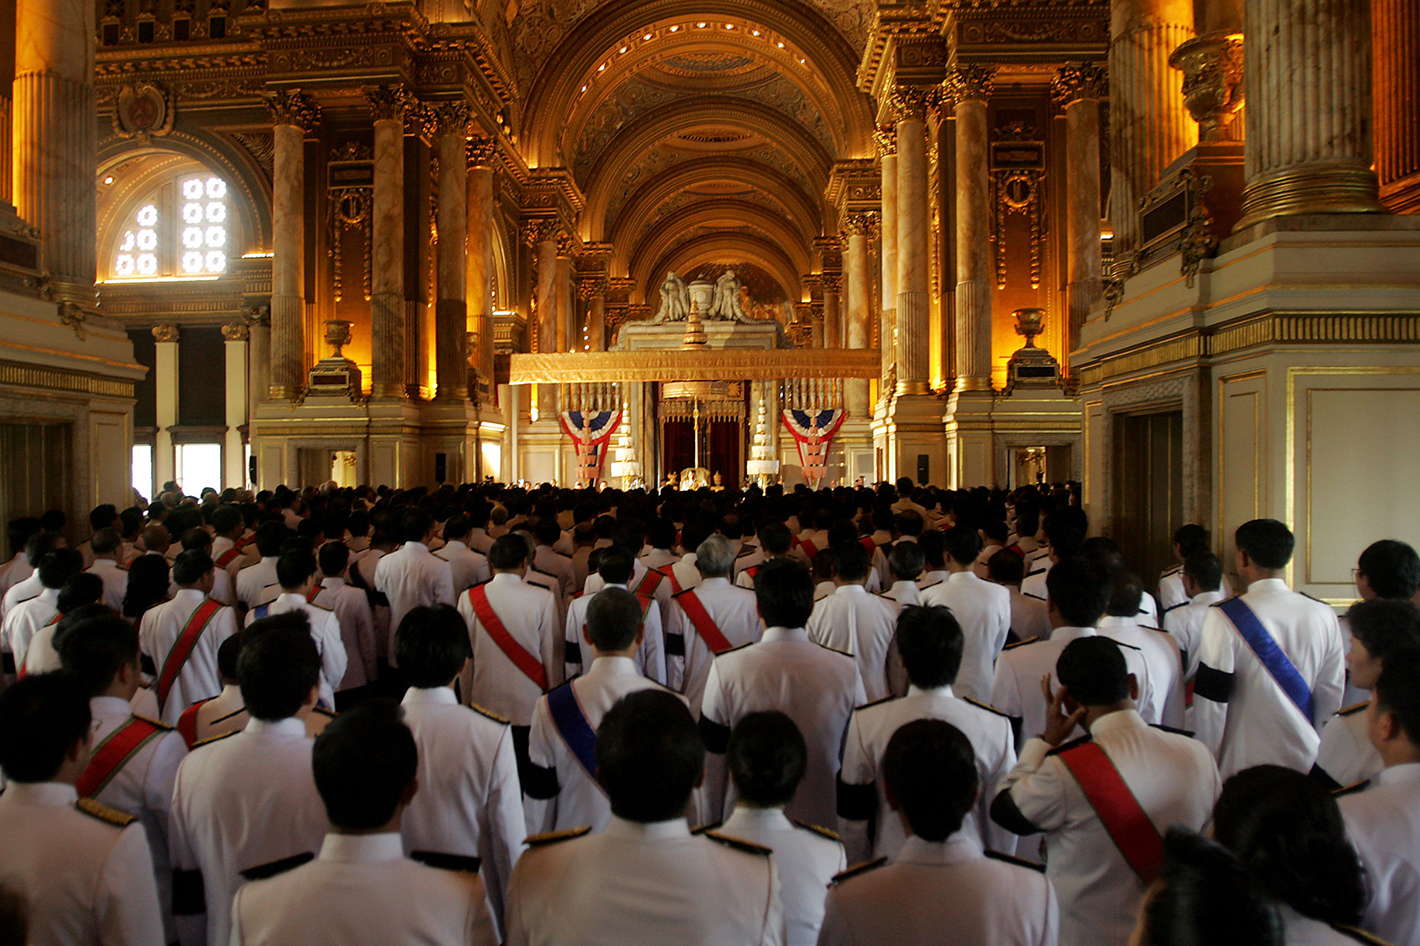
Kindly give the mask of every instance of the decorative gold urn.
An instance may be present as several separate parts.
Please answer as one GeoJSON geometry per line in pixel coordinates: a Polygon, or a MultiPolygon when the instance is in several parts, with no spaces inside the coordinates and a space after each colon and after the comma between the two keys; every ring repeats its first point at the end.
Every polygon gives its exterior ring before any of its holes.
{"type": "Polygon", "coordinates": [[[324,321],[325,329],[325,341],[334,349],[331,359],[343,359],[343,346],[350,343],[352,336],[351,330],[353,323],[346,320],[328,320],[324,321]]]}
{"type": "Polygon", "coordinates": [[[1045,316],[1045,311],[1038,308],[1024,308],[1013,311],[1013,316],[1016,323],[1015,329],[1016,333],[1026,338],[1026,348],[1034,348],[1033,339],[1042,333],[1045,316]]]}

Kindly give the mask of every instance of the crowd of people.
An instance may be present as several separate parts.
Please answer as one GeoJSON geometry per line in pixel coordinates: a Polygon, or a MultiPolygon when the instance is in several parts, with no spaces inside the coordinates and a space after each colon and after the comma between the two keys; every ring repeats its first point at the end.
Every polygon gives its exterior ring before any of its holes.
{"type": "Polygon", "coordinates": [[[81,524],[56,511],[8,523],[12,558],[0,568],[0,775],[0,946],[300,944],[962,944],[966,946],[1323,946],[1358,942],[1420,946],[1420,555],[1389,538],[1357,550],[1357,601],[1344,615],[1286,585],[1295,539],[1285,523],[1263,518],[1237,527],[1225,562],[1205,527],[1185,524],[1173,536],[1174,567],[1146,576],[1087,520],[1076,485],[949,491],[904,480],[871,488],[597,492],[484,484],[426,490],[312,488],[186,496],[171,483],[151,504],[96,507],[81,524]]]}

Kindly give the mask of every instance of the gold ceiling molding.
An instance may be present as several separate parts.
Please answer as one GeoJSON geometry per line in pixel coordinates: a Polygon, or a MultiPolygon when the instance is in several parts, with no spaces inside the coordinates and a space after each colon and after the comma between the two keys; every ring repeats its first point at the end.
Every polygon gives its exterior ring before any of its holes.
{"type": "Polygon", "coordinates": [[[880,371],[880,353],[875,349],[817,349],[755,350],[714,349],[706,351],[659,350],[653,351],[564,353],[560,354],[513,354],[510,359],[509,384],[540,384],[633,381],[678,382],[688,380],[745,380],[877,378],[880,371]]]}
{"type": "Polygon", "coordinates": [[[134,382],[8,362],[0,362],[0,385],[11,386],[44,388],[84,394],[123,398],[134,398],[134,382]]]}

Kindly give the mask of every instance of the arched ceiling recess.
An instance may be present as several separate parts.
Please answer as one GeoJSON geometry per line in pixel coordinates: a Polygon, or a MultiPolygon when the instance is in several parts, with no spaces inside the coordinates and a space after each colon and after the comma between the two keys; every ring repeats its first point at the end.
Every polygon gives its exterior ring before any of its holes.
{"type": "MultiPolygon", "coordinates": [[[[613,0],[581,18],[575,31],[566,29],[558,46],[542,64],[525,101],[523,136],[530,164],[555,167],[565,160],[559,147],[570,116],[578,121],[629,75],[647,63],[679,50],[713,48],[742,54],[749,53],[792,79],[835,127],[842,157],[864,157],[870,152],[873,115],[867,99],[856,89],[855,74],[858,57],[853,44],[814,6],[799,0],[613,0]]],[[[833,0],[842,7],[855,5],[833,0]]]]}
{"type": "Polygon", "coordinates": [[[653,278],[661,277],[667,272],[688,273],[705,264],[724,265],[750,263],[761,268],[783,287],[786,296],[791,302],[802,297],[801,272],[779,246],[762,236],[751,233],[732,233],[716,232],[693,237],[677,245],[658,259],[645,259],[630,274],[643,293],[653,278]]]}
{"type": "MultiPolygon", "coordinates": [[[[663,220],[642,235],[631,254],[630,272],[640,271],[642,260],[657,260],[673,254],[674,248],[699,235],[720,232],[729,237],[746,229],[759,232],[780,249],[798,273],[808,272],[812,265],[811,247],[803,237],[780,216],[776,216],[766,208],[744,200],[707,199],[663,220]]],[[[649,279],[659,281],[663,274],[653,271],[649,279]]],[[[643,284],[644,292],[650,284],[643,284]]]]}

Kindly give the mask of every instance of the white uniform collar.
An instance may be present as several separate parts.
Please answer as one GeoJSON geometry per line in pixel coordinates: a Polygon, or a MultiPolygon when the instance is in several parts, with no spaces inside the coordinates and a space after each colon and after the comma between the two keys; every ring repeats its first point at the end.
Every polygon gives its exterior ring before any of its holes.
{"type": "Polygon", "coordinates": [[[126,718],[132,714],[132,707],[128,701],[118,697],[110,696],[96,696],[90,698],[90,709],[92,717],[107,716],[118,716],[126,718]]]}
{"type": "Polygon", "coordinates": [[[430,688],[410,687],[401,701],[401,705],[458,705],[458,699],[453,690],[447,686],[442,686],[430,688]]]}
{"type": "Polygon", "coordinates": [[[1267,578],[1256,580],[1249,585],[1247,589],[1247,593],[1276,593],[1289,591],[1286,581],[1280,578],[1267,578]]]}
{"type": "Polygon", "coordinates": [[[208,596],[199,589],[187,588],[179,588],[174,596],[172,600],[176,602],[180,600],[188,600],[194,597],[200,600],[208,596]]]}
{"type": "Polygon", "coordinates": [[[239,684],[224,684],[222,691],[218,698],[233,698],[240,704],[242,700],[239,684]]]}
{"type": "Polygon", "coordinates": [[[722,586],[729,587],[729,579],[725,576],[715,576],[711,577],[703,577],[700,583],[700,589],[718,587],[722,586]]]}
{"type": "Polygon", "coordinates": [[[1124,616],[1104,615],[1097,624],[1102,628],[1124,628],[1137,627],[1137,621],[1134,616],[1124,616]]]}
{"type": "Polygon", "coordinates": [[[598,655],[594,659],[586,675],[638,675],[633,658],[622,656],[604,656],[598,655]]]}
{"type": "Polygon", "coordinates": [[[502,585],[513,583],[523,584],[523,579],[515,573],[511,572],[500,572],[493,574],[490,583],[502,585]]]}
{"type": "Polygon", "coordinates": [[[298,737],[303,738],[307,737],[306,725],[303,719],[295,716],[275,721],[266,721],[252,717],[248,722],[244,731],[254,735],[264,735],[276,737],[298,737]]]}
{"type": "Polygon", "coordinates": [[[958,832],[942,842],[930,842],[914,835],[907,838],[894,861],[896,863],[907,863],[931,865],[947,865],[964,863],[980,859],[983,855],[978,841],[962,832],[958,832]]]}
{"type": "Polygon", "coordinates": [[[857,594],[866,594],[866,590],[863,584],[853,583],[836,586],[834,594],[841,594],[850,595],[857,594]]]}
{"type": "Polygon", "coordinates": [[[935,688],[927,689],[911,684],[908,690],[907,696],[954,697],[953,689],[951,685],[947,685],[935,688]]]}
{"type": "Polygon", "coordinates": [[[632,821],[613,815],[605,833],[607,837],[648,842],[675,840],[691,836],[687,821],[684,817],[664,821],[645,823],[632,821]]]}
{"type": "Polygon", "coordinates": [[[329,588],[336,589],[344,587],[346,583],[344,578],[337,576],[326,577],[321,580],[321,588],[329,588]]]}
{"type": "Polygon", "coordinates": [[[1095,720],[1089,728],[1092,736],[1098,736],[1105,733],[1134,728],[1148,728],[1147,724],[1135,709],[1129,709],[1110,713],[1095,720]]]}
{"type": "Polygon", "coordinates": [[[1223,600],[1225,596],[1223,591],[1219,590],[1215,591],[1201,591],[1190,600],[1191,604],[1207,606],[1223,600]]]}
{"type": "Polygon", "coordinates": [[[453,548],[461,549],[467,552],[468,548],[466,543],[460,540],[449,540],[445,542],[444,549],[453,548]]]}
{"type": "Polygon", "coordinates": [[[384,832],[372,834],[340,834],[332,832],[325,835],[319,856],[321,860],[343,863],[372,864],[399,860],[404,857],[401,836],[398,832],[384,832]]]}
{"type": "Polygon", "coordinates": [[[96,558],[90,567],[91,571],[102,566],[111,569],[118,569],[119,565],[117,561],[107,558],[96,558]]]}
{"type": "Polygon", "coordinates": [[[891,586],[889,592],[894,592],[900,589],[905,590],[910,588],[914,591],[919,590],[915,580],[895,580],[891,586]]]}
{"type": "Polygon", "coordinates": [[[67,783],[51,782],[26,783],[10,781],[4,795],[5,799],[13,803],[57,808],[74,805],[78,798],[75,786],[67,783]]]}
{"type": "Polygon", "coordinates": [[[293,592],[288,592],[284,591],[279,595],[277,600],[285,600],[294,606],[298,607],[309,603],[304,594],[293,592]]]}
{"type": "Polygon", "coordinates": [[[406,541],[403,545],[404,549],[417,550],[428,553],[428,547],[421,542],[411,541],[406,541]]]}
{"type": "Polygon", "coordinates": [[[761,642],[794,641],[808,641],[808,636],[805,628],[787,628],[780,626],[774,626],[766,629],[761,638],[761,642]]]}
{"type": "Polygon", "coordinates": [[[791,830],[794,826],[782,808],[776,807],[765,808],[746,805],[742,803],[737,806],[718,831],[731,836],[736,836],[736,829],[748,829],[756,832],[767,831],[791,830]]]}
{"type": "Polygon", "coordinates": [[[625,583],[611,583],[604,580],[603,589],[610,588],[614,588],[624,590],[628,590],[628,585],[625,583]]]}
{"type": "Polygon", "coordinates": [[[1098,636],[1095,627],[1059,627],[1052,630],[1049,640],[1067,642],[1086,637],[1098,636]]]}
{"type": "Polygon", "coordinates": [[[959,584],[971,581],[978,581],[982,580],[973,572],[968,568],[962,571],[949,573],[946,579],[948,583],[954,582],[959,584]]]}
{"type": "Polygon", "coordinates": [[[1405,763],[1386,768],[1377,775],[1377,782],[1382,785],[1420,782],[1420,763],[1405,763]]]}

